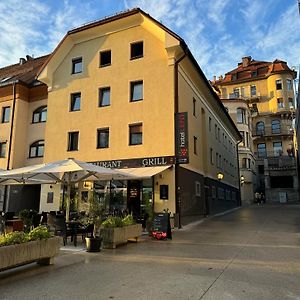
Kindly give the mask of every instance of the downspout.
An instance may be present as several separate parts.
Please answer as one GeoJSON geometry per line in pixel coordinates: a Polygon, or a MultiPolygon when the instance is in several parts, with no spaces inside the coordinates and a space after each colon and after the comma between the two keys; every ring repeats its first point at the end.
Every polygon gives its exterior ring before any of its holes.
{"type": "MultiPolygon", "coordinates": [[[[186,50],[184,50],[184,52],[182,56],[177,60],[175,58],[174,69],[174,118],[175,122],[174,133],[174,141],[175,157],[176,155],[176,140],[177,142],[176,135],[176,115],[179,111],[179,98],[178,77],[178,65],[186,56],[186,50]]],[[[182,229],[181,220],[181,202],[180,187],[178,186],[178,182],[179,164],[176,158],[175,163],[175,208],[176,212],[178,215],[178,229],[182,229]]]]}
{"type": "MultiPolygon", "coordinates": [[[[11,122],[9,139],[8,156],[7,161],[7,165],[6,169],[9,170],[10,168],[11,155],[12,143],[13,131],[15,110],[16,102],[16,82],[15,80],[12,84],[13,103],[11,115],[11,122]]],[[[8,199],[8,187],[9,186],[5,185],[4,190],[4,199],[3,208],[5,212],[7,209],[8,199]]]]}
{"type": "Polygon", "coordinates": [[[238,145],[240,142],[237,144],[236,145],[237,164],[238,178],[238,185],[239,193],[239,197],[238,206],[241,206],[241,182],[240,177],[241,179],[240,174],[239,159],[238,145]]]}

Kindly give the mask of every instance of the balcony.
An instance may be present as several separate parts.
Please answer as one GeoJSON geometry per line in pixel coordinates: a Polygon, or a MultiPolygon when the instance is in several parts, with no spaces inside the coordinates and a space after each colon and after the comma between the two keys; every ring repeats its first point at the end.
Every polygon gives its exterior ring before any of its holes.
{"type": "Polygon", "coordinates": [[[293,156],[283,155],[282,154],[279,149],[278,151],[274,150],[276,151],[270,151],[266,152],[260,151],[262,152],[255,152],[255,156],[258,160],[262,159],[266,159],[267,161],[267,168],[276,170],[281,169],[288,169],[295,168],[296,166],[295,159],[293,156]]]}
{"type": "Polygon", "coordinates": [[[293,136],[294,132],[294,130],[292,127],[286,126],[284,127],[286,128],[276,128],[266,127],[265,129],[257,130],[254,128],[252,132],[252,134],[253,138],[266,137],[275,136],[275,137],[284,135],[293,136]]]}

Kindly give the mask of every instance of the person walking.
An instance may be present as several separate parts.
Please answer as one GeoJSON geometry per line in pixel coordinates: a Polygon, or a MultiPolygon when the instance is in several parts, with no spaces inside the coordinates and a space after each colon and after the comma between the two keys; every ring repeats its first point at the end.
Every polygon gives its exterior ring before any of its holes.
{"type": "Polygon", "coordinates": [[[261,200],[261,196],[259,192],[256,192],[255,195],[255,202],[258,204],[256,205],[260,205],[261,200]]]}

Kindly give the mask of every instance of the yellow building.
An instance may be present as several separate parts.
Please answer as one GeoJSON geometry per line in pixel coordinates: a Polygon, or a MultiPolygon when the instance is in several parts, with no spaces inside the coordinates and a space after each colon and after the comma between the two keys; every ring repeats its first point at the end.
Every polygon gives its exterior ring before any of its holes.
{"type": "Polygon", "coordinates": [[[237,116],[235,121],[238,126],[249,124],[252,120],[252,135],[257,167],[257,191],[264,193],[268,202],[280,202],[293,201],[297,200],[298,183],[296,173],[293,143],[294,96],[293,81],[297,74],[287,66],[286,62],[278,60],[271,62],[258,61],[254,60],[250,57],[244,57],[237,68],[227,73],[213,83],[218,89],[222,100],[225,106],[227,102],[234,102],[236,99],[245,101],[252,112],[250,118],[246,117],[247,112],[247,108],[237,106],[237,116]]]}
{"type": "MultiPolygon", "coordinates": [[[[47,118],[44,138],[45,142],[44,163],[70,157],[107,167],[122,168],[134,168],[135,172],[141,176],[141,180],[122,182],[115,182],[109,185],[105,183],[95,183],[94,187],[101,199],[107,189],[114,191],[110,196],[109,209],[128,209],[136,215],[144,214],[146,207],[158,212],[165,209],[175,214],[184,216],[221,211],[239,205],[239,182],[236,146],[240,136],[234,124],[207,80],[185,43],[180,37],[140,9],[134,9],[69,31],[40,69],[37,79],[48,87],[47,118]],[[223,176],[223,180],[216,179],[218,174],[223,176]]],[[[45,198],[50,186],[43,186],[40,210],[49,210],[45,198]]],[[[78,201],[83,203],[87,192],[83,187],[78,201]]],[[[59,197],[59,191],[55,191],[55,200],[59,197]]]]}

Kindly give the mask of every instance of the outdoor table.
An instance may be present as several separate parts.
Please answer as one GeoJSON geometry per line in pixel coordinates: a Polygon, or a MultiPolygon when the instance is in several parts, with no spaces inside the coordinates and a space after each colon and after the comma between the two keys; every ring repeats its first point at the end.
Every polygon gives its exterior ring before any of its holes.
{"type": "Polygon", "coordinates": [[[76,245],[77,247],[77,236],[78,228],[80,224],[80,222],[75,220],[71,220],[67,222],[66,221],[66,225],[68,229],[71,229],[72,233],[71,237],[71,241],[73,241],[75,247],[76,245]]]}
{"type": "Polygon", "coordinates": [[[24,226],[23,225],[23,221],[19,219],[14,219],[12,220],[6,220],[5,222],[6,230],[7,232],[16,231],[23,231],[24,226]]]}

